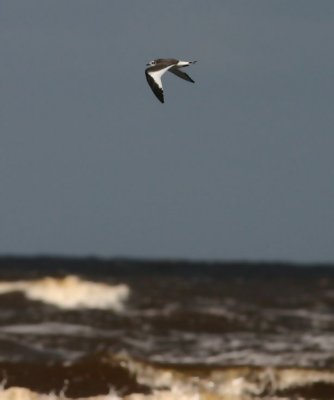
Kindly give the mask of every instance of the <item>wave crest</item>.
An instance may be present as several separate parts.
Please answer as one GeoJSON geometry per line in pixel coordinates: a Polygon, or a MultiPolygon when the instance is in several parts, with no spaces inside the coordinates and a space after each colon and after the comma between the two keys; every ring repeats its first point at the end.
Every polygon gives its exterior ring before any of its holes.
{"type": "Polygon", "coordinates": [[[21,292],[30,300],[40,301],[64,309],[94,308],[95,309],[111,309],[115,311],[121,311],[124,307],[124,303],[127,299],[130,293],[129,287],[124,284],[112,285],[84,280],[77,276],[73,275],[69,275],[62,278],[47,277],[42,279],[30,281],[0,282],[0,294],[10,293],[18,291],[21,292]]]}

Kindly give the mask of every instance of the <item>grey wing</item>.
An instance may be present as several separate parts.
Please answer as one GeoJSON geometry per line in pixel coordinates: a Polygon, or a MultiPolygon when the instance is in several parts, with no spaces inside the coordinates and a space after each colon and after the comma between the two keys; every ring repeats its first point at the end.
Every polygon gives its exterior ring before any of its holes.
{"type": "Polygon", "coordinates": [[[190,82],[195,83],[195,82],[189,75],[182,71],[178,68],[177,67],[173,67],[168,70],[180,78],[190,82]]]}
{"type": "Polygon", "coordinates": [[[153,92],[162,104],[163,103],[164,103],[163,89],[161,88],[147,71],[145,71],[145,75],[148,83],[153,92]]]}

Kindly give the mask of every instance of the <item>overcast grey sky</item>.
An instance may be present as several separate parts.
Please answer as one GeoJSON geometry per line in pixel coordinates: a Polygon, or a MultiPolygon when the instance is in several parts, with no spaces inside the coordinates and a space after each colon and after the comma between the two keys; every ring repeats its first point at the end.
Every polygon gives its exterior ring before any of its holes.
{"type": "Polygon", "coordinates": [[[31,254],[41,253],[48,254],[215,259],[334,261],[334,0],[214,0],[142,1],[116,0],[2,0],[0,6],[0,253],[31,254]],[[191,84],[169,74],[164,75],[165,104],[160,104],[148,87],[144,73],[145,63],[160,56],[199,61],[187,71],[197,83],[191,84]]]}

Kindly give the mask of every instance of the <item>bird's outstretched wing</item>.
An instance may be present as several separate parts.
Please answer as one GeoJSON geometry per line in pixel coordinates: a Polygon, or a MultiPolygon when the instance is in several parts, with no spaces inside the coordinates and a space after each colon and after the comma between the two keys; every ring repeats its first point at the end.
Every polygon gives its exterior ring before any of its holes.
{"type": "Polygon", "coordinates": [[[162,87],[161,82],[160,80],[160,85],[156,82],[149,72],[145,71],[146,78],[149,85],[153,92],[160,101],[162,103],[164,103],[163,87],[162,87]]]}
{"type": "Polygon", "coordinates": [[[178,68],[177,67],[173,67],[168,70],[180,78],[190,82],[195,83],[195,82],[189,75],[182,71],[178,68]]]}
{"type": "Polygon", "coordinates": [[[156,66],[150,67],[145,70],[145,73],[147,81],[156,97],[163,103],[164,103],[163,89],[161,78],[164,73],[173,66],[169,65],[163,68],[156,66]]]}

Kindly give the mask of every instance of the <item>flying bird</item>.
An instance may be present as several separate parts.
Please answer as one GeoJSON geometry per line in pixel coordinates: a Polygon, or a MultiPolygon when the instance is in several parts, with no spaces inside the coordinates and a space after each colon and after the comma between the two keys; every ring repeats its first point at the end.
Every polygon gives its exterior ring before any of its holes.
{"type": "Polygon", "coordinates": [[[163,88],[161,79],[163,74],[167,71],[171,72],[180,78],[190,82],[194,83],[194,80],[188,75],[184,72],[179,69],[193,64],[197,61],[182,61],[175,59],[157,59],[152,61],[147,64],[148,68],[146,68],[145,73],[147,81],[151,88],[153,92],[160,101],[162,103],[164,103],[164,99],[163,88]]]}

